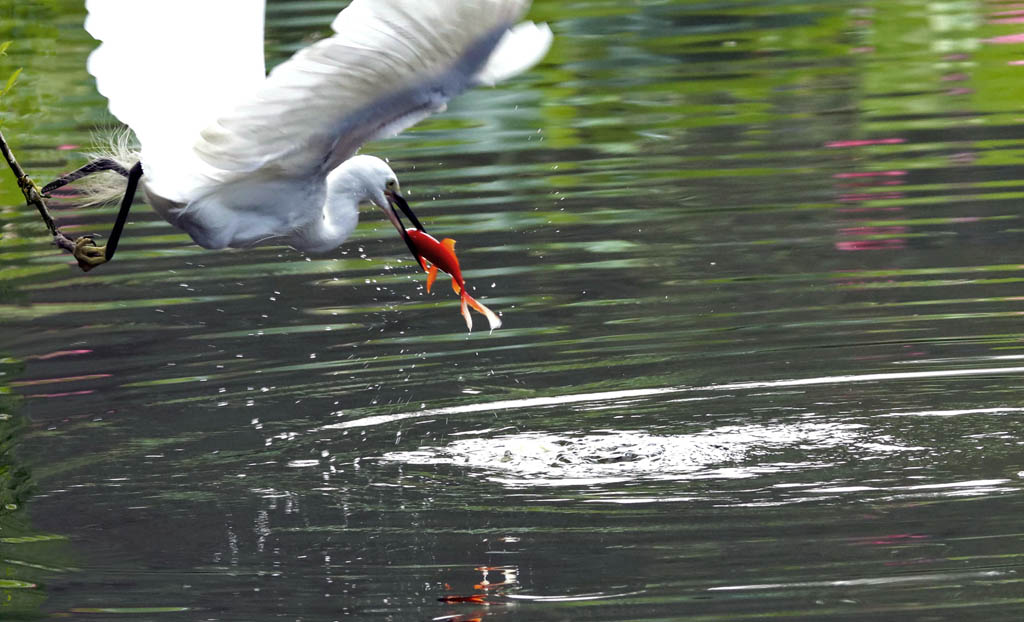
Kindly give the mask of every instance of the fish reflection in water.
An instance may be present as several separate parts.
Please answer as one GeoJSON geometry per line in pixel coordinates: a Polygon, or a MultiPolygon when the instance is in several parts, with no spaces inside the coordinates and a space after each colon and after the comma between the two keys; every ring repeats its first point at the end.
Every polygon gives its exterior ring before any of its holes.
{"type": "MultiPolygon", "coordinates": [[[[488,606],[503,604],[507,605],[516,602],[571,602],[605,600],[625,597],[643,593],[643,589],[618,592],[599,592],[580,594],[552,594],[544,595],[519,593],[519,568],[515,565],[502,565],[498,566],[481,566],[474,569],[482,574],[481,580],[472,587],[478,592],[466,595],[453,594],[439,597],[438,602],[452,605],[473,604],[488,606]]],[[[435,621],[470,622],[483,619],[487,613],[486,609],[464,614],[454,614],[432,618],[435,621]]],[[[519,539],[510,537],[501,539],[512,543],[519,539]]],[[[444,583],[445,591],[454,589],[449,583],[444,583]]]]}
{"type": "MultiPolygon", "coordinates": [[[[474,604],[488,606],[498,603],[494,598],[502,598],[507,590],[518,587],[518,567],[513,565],[504,566],[479,566],[474,569],[482,574],[479,582],[472,586],[476,593],[468,594],[449,594],[439,597],[438,601],[447,604],[474,604]],[[499,580],[494,581],[489,580],[496,575],[499,580]]],[[[469,622],[482,619],[486,612],[479,611],[467,614],[458,614],[433,618],[433,620],[448,620],[462,622],[469,622]]],[[[454,588],[447,581],[444,585],[445,590],[450,591],[454,588]]]]}

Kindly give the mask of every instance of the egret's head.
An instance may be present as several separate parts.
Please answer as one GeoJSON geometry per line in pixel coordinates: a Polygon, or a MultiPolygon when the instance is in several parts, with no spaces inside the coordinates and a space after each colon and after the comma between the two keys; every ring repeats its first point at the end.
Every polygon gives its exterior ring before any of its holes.
{"type": "Polygon", "coordinates": [[[373,156],[365,155],[358,155],[350,159],[346,164],[354,167],[366,185],[369,200],[382,210],[400,234],[416,258],[417,253],[406,231],[403,223],[395,206],[410,220],[410,224],[421,231],[425,231],[422,225],[400,193],[400,186],[397,177],[388,164],[382,160],[373,156]]]}
{"type": "Polygon", "coordinates": [[[328,177],[329,185],[333,176],[338,178],[337,189],[341,191],[359,196],[360,200],[368,200],[378,207],[385,210],[389,207],[388,194],[398,191],[398,180],[396,175],[387,163],[381,159],[371,155],[356,155],[347,160],[328,177]]]}

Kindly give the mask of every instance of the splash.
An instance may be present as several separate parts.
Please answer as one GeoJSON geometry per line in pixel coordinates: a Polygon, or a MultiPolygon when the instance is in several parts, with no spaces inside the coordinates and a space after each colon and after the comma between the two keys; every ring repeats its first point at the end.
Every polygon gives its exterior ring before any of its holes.
{"type": "MultiPolygon", "coordinates": [[[[773,461],[770,453],[798,446],[805,452],[835,447],[878,446],[879,439],[867,439],[867,427],[858,424],[808,423],[755,426],[726,426],[695,434],[661,435],[638,431],[611,431],[589,434],[556,434],[533,432],[456,440],[443,447],[422,447],[415,451],[391,452],[380,457],[384,460],[412,464],[451,464],[489,471],[504,483],[559,486],[617,482],[639,478],[660,479],[745,478],[792,468],[811,468],[827,464],[810,460],[797,463],[773,461]]],[[[903,448],[892,442],[887,449],[897,451],[903,448]]]]}

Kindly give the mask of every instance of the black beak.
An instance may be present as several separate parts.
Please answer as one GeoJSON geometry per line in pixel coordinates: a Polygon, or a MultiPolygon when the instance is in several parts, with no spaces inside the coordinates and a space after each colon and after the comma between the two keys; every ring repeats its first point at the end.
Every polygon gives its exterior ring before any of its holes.
{"type": "Polygon", "coordinates": [[[394,201],[405,215],[408,217],[415,227],[417,229],[421,231],[426,232],[420,221],[419,221],[404,198],[396,192],[391,193],[394,201]]]}
{"type": "Polygon", "coordinates": [[[424,228],[409,206],[405,199],[396,193],[388,192],[387,197],[391,214],[391,218],[392,222],[398,230],[410,251],[415,261],[421,265],[423,265],[415,246],[405,228],[400,216],[395,208],[396,203],[401,210],[412,222],[417,229],[425,232],[424,228]]]}

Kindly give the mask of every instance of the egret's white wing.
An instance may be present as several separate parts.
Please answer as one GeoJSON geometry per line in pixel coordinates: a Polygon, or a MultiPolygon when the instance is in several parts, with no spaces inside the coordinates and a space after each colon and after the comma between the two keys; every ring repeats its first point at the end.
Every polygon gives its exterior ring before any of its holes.
{"type": "Polygon", "coordinates": [[[334,35],[304,49],[274,69],[256,95],[204,130],[195,151],[206,165],[221,172],[214,181],[224,183],[261,169],[268,174],[296,177],[325,173],[354,154],[365,141],[396,134],[443,107],[448,100],[474,84],[491,83],[529,68],[543,56],[552,41],[548,27],[525,24],[513,28],[529,6],[528,0],[354,0],[333,22],[334,35]]]}
{"type": "Polygon", "coordinates": [[[148,176],[153,168],[174,169],[176,160],[187,158],[201,129],[257,89],[265,79],[264,53],[264,0],[87,0],[86,30],[102,44],[88,58],[88,70],[96,79],[98,91],[108,98],[111,112],[134,131],[141,144],[144,166],[148,176]]]}

